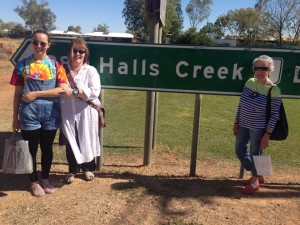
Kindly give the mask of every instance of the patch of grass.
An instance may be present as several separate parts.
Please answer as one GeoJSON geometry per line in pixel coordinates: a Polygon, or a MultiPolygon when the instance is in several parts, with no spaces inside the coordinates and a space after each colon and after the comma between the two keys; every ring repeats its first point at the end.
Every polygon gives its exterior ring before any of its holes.
{"type": "MultiPolygon", "coordinates": [[[[107,126],[104,130],[104,150],[105,154],[135,154],[140,153],[142,158],[144,146],[145,120],[146,96],[146,92],[136,91],[105,90],[105,102],[107,126]]],[[[200,128],[198,150],[198,159],[209,157],[237,160],[234,151],[235,138],[232,134],[232,127],[239,98],[239,96],[202,95],[202,104],[200,120],[200,128]]],[[[157,119],[156,150],[163,152],[171,152],[180,158],[189,159],[190,157],[192,136],[195,94],[169,93],[160,92],[157,119]]],[[[300,132],[300,99],[284,99],[285,106],[290,128],[290,133],[287,141],[272,141],[268,151],[272,156],[272,161],[279,164],[295,166],[300,166],[300,160],[298,146],[298,139],[300,132]]]]}

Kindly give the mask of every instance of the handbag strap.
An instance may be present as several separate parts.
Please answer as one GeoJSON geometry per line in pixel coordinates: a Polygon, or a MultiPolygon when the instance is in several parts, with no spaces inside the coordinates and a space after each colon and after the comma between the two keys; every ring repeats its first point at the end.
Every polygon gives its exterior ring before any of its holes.
{"type": "Polygon", "coordinates": [[[266,117],[267,121],[269,120],[271,113],[271,94],[272,88],[275,86],[271,86],[268,92],[267,100],[266,113],[266,117]]]}
{"type": "MultiPolygon", "coordinates": [[[[74,75],[73,70],[72,72],[69,62],[67,65],[67,77],[69,82],[72,89],[78,89],[75,83],[74,79],[74,75]]],[[[89,105],[97,110],[99,110],[99,107],[89,100],[88,101],[84,101],[82,98],[78,98],[85,102],[89,105]]]]}

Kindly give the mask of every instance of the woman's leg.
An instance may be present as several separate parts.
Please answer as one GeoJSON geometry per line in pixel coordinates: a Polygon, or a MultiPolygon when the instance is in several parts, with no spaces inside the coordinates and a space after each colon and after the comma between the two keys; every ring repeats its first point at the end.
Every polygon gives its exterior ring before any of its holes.
{"type": "Polygon", "coordinates": [[[81,165],[81,169],[84,171],[95,171],[96,167],[95,159],[94,159],[91,161],[86,163],[82,163],[81,165]]]}
{"type": "Polygon", "coordinates": [[[248,171],[252,171],[251,170],[253,166],[252,160],[250,154],[248,150],[249,134],[249,129],[243,127],[239,127],[239,131],[236,137],[235,151],[237,156],[239,159],[244,168],[248,171]]]}
{"type": "Polygon", "coordinates": [[[260,145],[261,141],[262,138],[265,132],[265,129],[259,129],[255,130],[254,129],[250,130],[250,152],[252,163],[253,161],[251,170],[252,176],[258,177],[257,173],[253,160],[253,155],[259,155],[261,151],[260,145]]]}
{"type": "Polygon", "coordinates": [[[36,182],[38,181],[37,168],[36,157],[38,149],[38,145],[40,140],[40,129],[36,129],[38,130],[31,130],[29,131],[25,130],[21,130],[22,135],[24,139],[28,141],[29,149],[30,153],[32,157],[33,163],[33,171],[29,176],[30,181],[32,182],[36,182]]]}
{"type": "Polygon", "coordinates": [[[71,147],[69,143],[66,146],[66,156],[69,168],[69,173],[71,173],[75,174],[79,172],[80,172],[80,168],[78,164],[77,163],[75,156],[71,147]]]}
{"type": "Polygon", "coordinates": [[[40,142],[41,152],[41,157],[42,175],[42,179],[48,179],[52,163],[53,157],[53,144],[57,130],[41,130],[40,142]]]}

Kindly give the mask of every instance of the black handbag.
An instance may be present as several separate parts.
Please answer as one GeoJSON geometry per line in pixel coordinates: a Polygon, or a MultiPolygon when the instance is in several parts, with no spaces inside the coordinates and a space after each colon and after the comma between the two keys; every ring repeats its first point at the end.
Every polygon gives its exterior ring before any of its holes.
{"type": "MultiPolygon", "coordinates": [[[[287,138],[288,134],[288,124],[284,107],[283,103],[281,100],[280,112],[278,120],[269,138],[271,140],[277,140],[279,141],[284,140],[287,138]]],[[[271,91],[273,87],[272,86],[269,90],[267,100],[266,117],[267,121],[269,120],[271,112],[271,91]]]]}

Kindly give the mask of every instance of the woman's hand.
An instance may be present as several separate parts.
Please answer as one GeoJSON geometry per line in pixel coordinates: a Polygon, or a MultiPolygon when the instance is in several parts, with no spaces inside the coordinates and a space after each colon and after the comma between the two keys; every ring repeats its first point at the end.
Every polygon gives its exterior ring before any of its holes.
{"type": "Polygon", "coordinates": [[[59,96],[59,97],[63,95],[67,92],[67,90],[63,88],[61,88],[61,89],[57,91],[57,92],[59,96]]]}
{"type": "Polygon", "coordinates": [[[13,119],[12,125],[12,129],[14,133],[15,132],[19,131],[20,127],[20,124],[18,119],[13,119]]]}
{"type": "Polygon", "coordinates": [[[29,92],[26,94],[22,96],[22,101],[29,103],[33,101],[37,98],[37,92],[33,91],[29,92]]]}
{"type": "Polygon", "coordinates": [[[63,97],[69,96],[67,97],[75,97],[75,95],[73,93],[73,89],[68,87],[67,88],[63,88],[62,90],[57,93],[61,94],[59,95],[63,97]]]}
{"type": "Polygon", "coordinates": [[[260,148],[263,149],[267,148],[269,145],[269,137],[270,135],[266,133],[265,133],[262,139],[261,140],[260,144],[260,148]]]}
{"type": "Polygon", "coordinates": [[[234,123],[233,127],[232,131],[233,129],[233,134],[236,135],[238,134],[239,128],[238,123],[234,123]]]}

